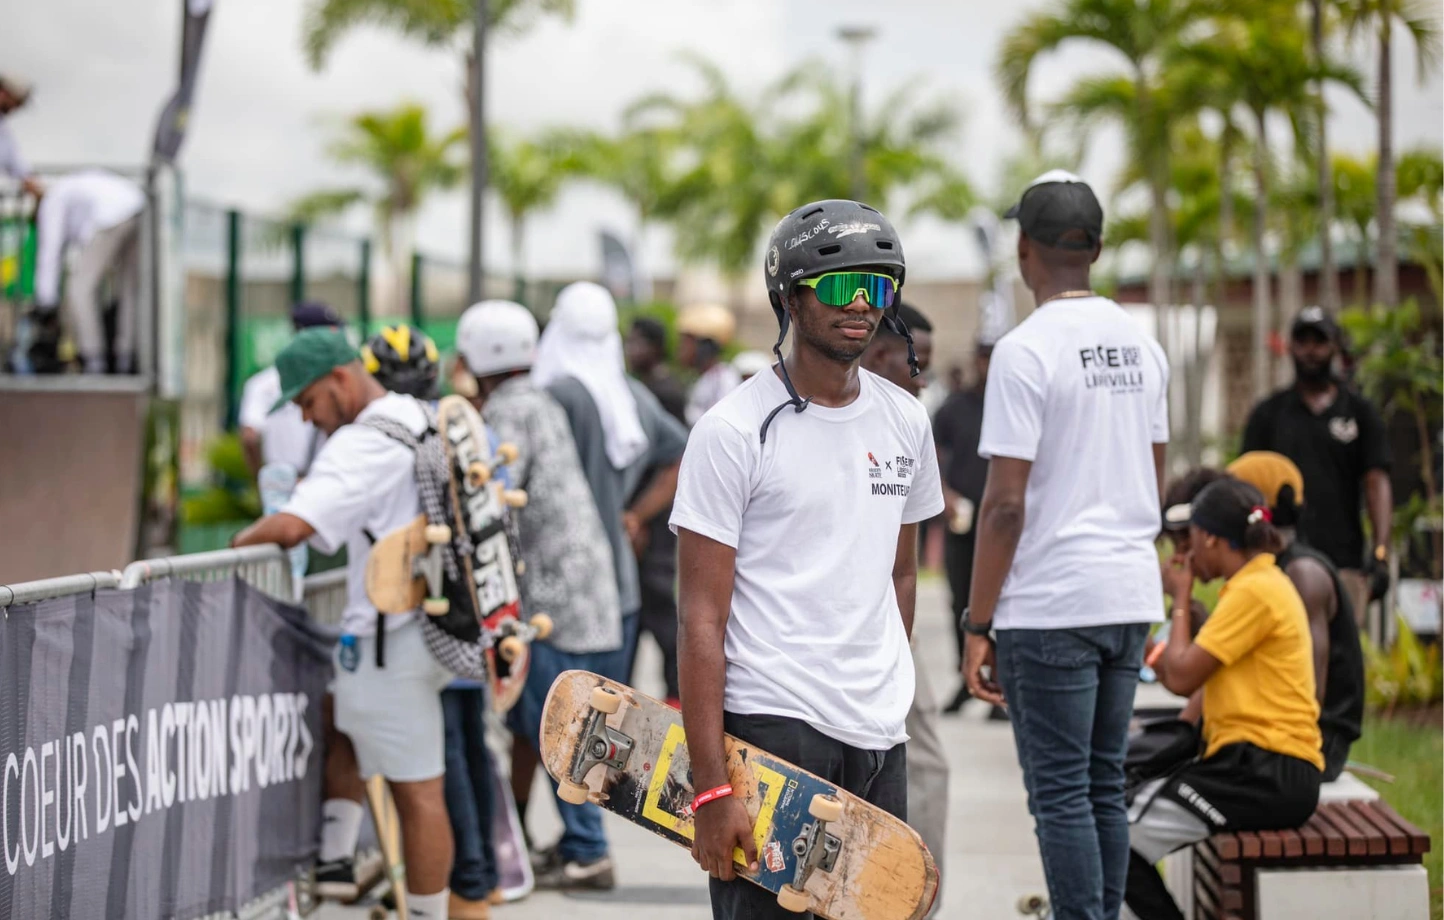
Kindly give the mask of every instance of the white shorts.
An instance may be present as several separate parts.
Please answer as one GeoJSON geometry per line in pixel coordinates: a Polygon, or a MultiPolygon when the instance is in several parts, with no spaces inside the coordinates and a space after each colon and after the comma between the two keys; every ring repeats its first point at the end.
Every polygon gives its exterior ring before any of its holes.
{"type": "Polygon", "coordinates": [[[384,649],[384,668],[375,666],[375,636],[357,637],[359,660],[353,672],[341,667],[338,646],[334,686],[336,728],[351,739],[363,779],[378,775],[397,782],[420,782],[444,774],[444,724],[440,692],[455,678],[427,650],[418,621],[387,632],[384,649]]]}

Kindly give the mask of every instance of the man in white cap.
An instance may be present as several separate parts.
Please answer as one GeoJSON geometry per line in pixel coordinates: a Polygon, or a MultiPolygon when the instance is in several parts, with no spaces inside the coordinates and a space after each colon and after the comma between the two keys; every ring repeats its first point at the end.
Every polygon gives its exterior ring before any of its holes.
{"type": "Polygon", "coordinates": [[[0,72],[0,174],[7,175],[20,182],[27,192],[38,198],[43,194],[43,188],[34,177],[28,164],[22,156],[8,124],[8,117],[27,103],[32,90],[28,84],[13,74],[0,72]]]}
{"type": "Polygon", "coordinates": [[[139,298],[141,213],[145,205],[145,195],[136,183],[105,170],[91,169],[72,173],[51,183],[37,209],[37,248],[35,278],[35,335],[29,355],[38,373],[61,371],[57,356],[60,333],[59,313],[62,265],[68,250],[75,250],[65,282],[65,301],[79,356],[85,373],[104,373],[107,369],[100,289],[102,281],[109,275],[119,296],[114,347],[117,372],[128,373],[135,369],[135,321],[139,298]]]}
{"type": "Polygon", "coordinates": [[[1057,169],[1036,179],[1006,216],[1019,220],[1018,260],[1021,274],[1039,307],[997,343],[990,360],[978,454],[990,462],[979,511],[969,608],[965,613],[965,676],[972,695],[995,705],[1008,703],[1055,920],[1103,920],[1120,914],[1129,862],[1129,829],[1122,762],[1149,625],[1161,619],[1161,574],[1153,541],[1157,533],[1168,428],[1168,365],[1162,349],[1116,302],[1092,292],[1089,270],[1100,254],[1104,212],[1090,187],[1075,175],[1057,169]]]}
{"type": "MultiPolygon", "coordinates": [[[[555,627],[547,641],[534,643],[526,685],[507,721],[515,737],[512,771],[513,789],[523,820],[536,766],[543,704],[550,685],[561,672],[570,669],[606,671],[624,646],[616,581],[606,576],[613,571],[612,550],[590,490],[566,414],[559,403],[533,380],[531,371],[537,355],[538,325],[528,310],[511,301],[486,301],[470,307],[459,321],[457,339],[460,363],[452,384],[472,399],[501,440],[515,444],[520,457],[508,467],[514,487],[526,490],[530,500],[519,512],[519,534],[525,571],[519,584],[526,609],[549,614],[555,627]]],[[[610,889],[616,884],[599,808],[593,804],[573,805],[556,800],[564,829],[537,883],[547,887],[610,889]]]]}

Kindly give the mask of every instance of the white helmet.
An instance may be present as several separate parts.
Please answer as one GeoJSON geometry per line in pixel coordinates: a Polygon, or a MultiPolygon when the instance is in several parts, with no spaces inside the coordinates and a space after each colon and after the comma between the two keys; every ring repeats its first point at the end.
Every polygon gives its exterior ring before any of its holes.
{"type": "Polygon", "coordinates": [[[477,378],[510,371],[530,369],[534,362],[539,334],[538,325],[531,312],[518,303],[501,300],[487,300],[467,308],[459,320],[457,334],[457,349],[465,360],[468,370],[477,378]]]}
{"type": "Polygon", "coordinates": [[[753,350],[739,352],[734,358],[730,364],[744,380],[770,368],[774,362],[773,356],[765,352],[753,350]]]}

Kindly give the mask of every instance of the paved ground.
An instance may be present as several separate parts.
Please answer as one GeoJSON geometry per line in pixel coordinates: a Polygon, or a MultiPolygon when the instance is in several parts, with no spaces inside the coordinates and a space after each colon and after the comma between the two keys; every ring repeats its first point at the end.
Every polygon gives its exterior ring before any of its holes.
{"type": "MultiPolygon", "coordinates": [[[[942,735],[951,759],[947,852],[942,864],[942,906],[936,916],[950,920],[992,920],[1014,916],[1018,896],[1044,890],[1042,871],[1008,724],[987,722],[983,705],[971,701],[960,716],[943,717],[942,735]]],[[[495,920],[546,920],[584,913],[588,920],[705,920],[710,917],[705,878],[686,851],[609,814],[607,828],[618,870],[619,886],[614,892],[585,898],[538,891],[522,901],[494,909],[495,920]]],[[[955,688],[955,648],[949,624],[945,585],[938,579],[928,579],[919,587],[917,632],[938,695],[945,703],[955,688]]],[[[639,682],[645,691],[657,693],[660,666],[655,647],[644,641],[639,657],[639,682]]],[[[543,842],[553,839],[561,828],[555,810],[532,804],[532,835],[543,842]]],[[[360,908],[327,907],[318,915],[326,920],[345,920],[366,915],[360,908]]],[[[1160,698],[1157,687],[1139,697],[1160,698]]]]}

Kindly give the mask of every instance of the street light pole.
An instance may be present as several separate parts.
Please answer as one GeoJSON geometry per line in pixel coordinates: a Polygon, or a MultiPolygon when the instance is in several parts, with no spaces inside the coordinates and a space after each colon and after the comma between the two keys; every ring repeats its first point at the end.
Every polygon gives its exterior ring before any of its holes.
{"type": "Polygon", "coordinates": [[[475,0],[473,63],[471,86],[470,154],[471,168],[470,232],[468,270],[468,302],[473,304],[483,299],[483,220],[484,194],[487,183],[487,153],[484,105],[484,75],[487,20],[487,0],[475,0]]]}
{"type": "Polygon", "coordinates": [[[850,163],[851,193],[854,200],[861,200],[865,194],[866,179],[864,170],[863,141],[861,134],[862,108],[862,74],[864,45],[878,34],[875,26],[840,26],[835,34],[852,48],[853,64],[849,124],[851,158],[850,163]]]}

